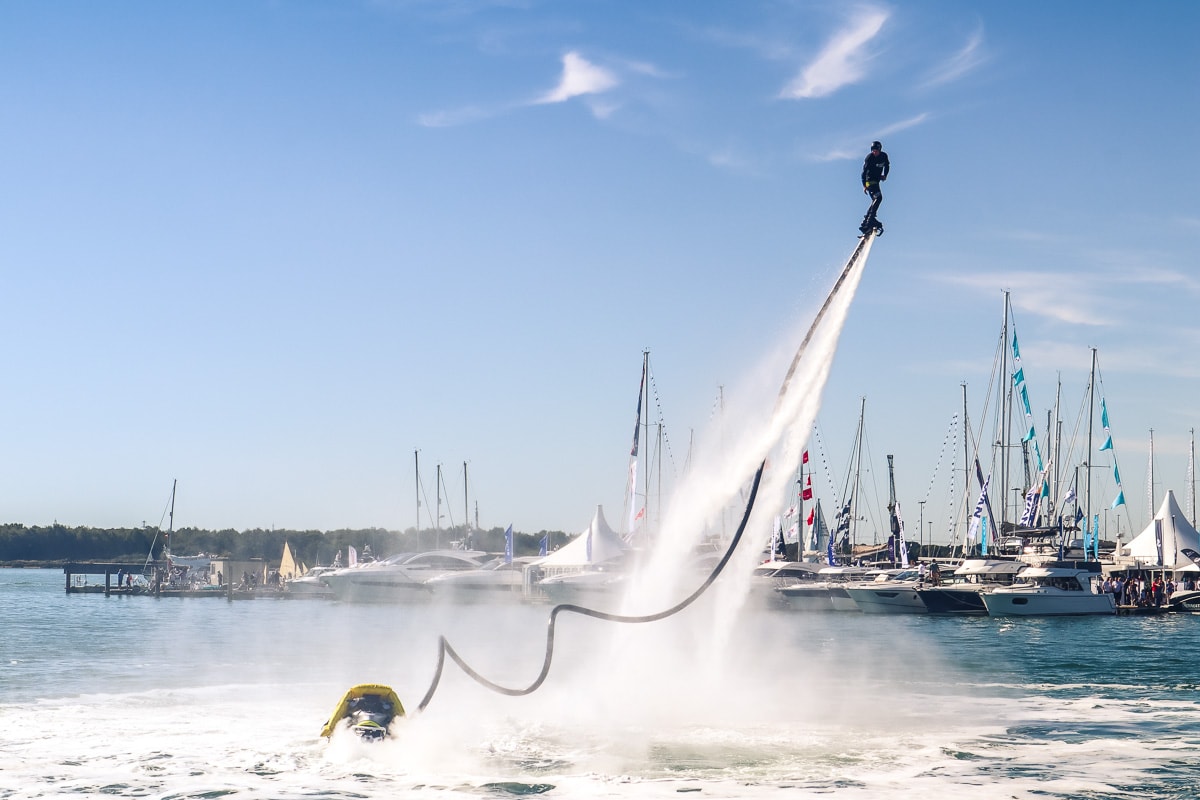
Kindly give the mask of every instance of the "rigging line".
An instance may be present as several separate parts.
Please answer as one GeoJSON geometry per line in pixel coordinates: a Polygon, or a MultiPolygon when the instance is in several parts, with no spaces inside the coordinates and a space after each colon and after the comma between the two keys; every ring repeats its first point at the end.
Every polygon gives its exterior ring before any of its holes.
{"type": "Polygon", "coordinates": [[[957,412],[955,412],[952,417],[946,434],[943,439],[942,445],[932,474],[930,480],[923,502],[927,502],[931,495],[946,451],[947,443],[952,440],[956,441],[956,430],[958,418],[957,412]]]}
{"type": "MultiPolygon", "coordinates": [[[[524,688],[509,688],[491,681],[468,665],[443,635],[439,635],[437,663],[431,685],[417,707],[417,712],[423,712],[432,700],[440,683],[447,655],[476,683],[506,696],[525,696],[537,690],[548,676],[553,657],[557,617],[560,613],[569,612],[604,620],[629,624],[639,624],[663,620],[681,611],[699,599],[721,573],[733,555],[744,533],[753,510],[766,462],[765,457],[760,463],[755,473],[742,519],[723,556],[703,583],[687,597],[672,607],[652,614],[633,616],[613,614],[572,604],[559,604],[552,609],[548,621],[546,653],[541,671],[532,684],[524,688]]],[[[776,400],[775,413],[779,413],[784,398],[803,355],[816,330],[852,268],[858,263],[865,247],[875,236],[871,233],[862,238],[815,318],[794,357],[776,400]]]]}

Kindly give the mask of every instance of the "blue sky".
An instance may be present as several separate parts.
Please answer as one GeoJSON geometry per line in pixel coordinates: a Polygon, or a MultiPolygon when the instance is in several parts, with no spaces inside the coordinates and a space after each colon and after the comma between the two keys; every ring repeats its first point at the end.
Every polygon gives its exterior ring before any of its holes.
{"type": "Polygon", "coordinates": [[[1132,526],[1145,523],[1150,430],[1154,429],[1156,493],[1186,494],[1189,429],[1200,423],[1196,259],[1200,219],[1190,168],[1196,146],[1200,7],[1187,3],[503,2],[11,2],[0,3],[0,205],[6,389],[0,396],[0,519],[31,524],[119,526],[158,522],[178,478],[177,526],[324,528],[415,525],[414,450],[432,504],[437,463],[445,471],[447,524],[464,520],[462,464],[468,462],[470,509],[484,527],[579,530],[597,505],[620,517],[642,351],[647,348],[676,471],[694,438],[707,436],[719,387],[732,387],[812,316],[850,250],[866,203],[857,176],[871,139],[881,139],[894,164],[880,216],[886,223],[851,311],[817,424],[840,482],[863,396],[871,470],[886,502],[886,453],[895,454],[901,502],[929,501],[945,433],[967,383],[971,417],[982,416],[1005,290],[1010,290],[1039,434],[1060,380],[1072,427],[1096,347],[1132,526]]]}

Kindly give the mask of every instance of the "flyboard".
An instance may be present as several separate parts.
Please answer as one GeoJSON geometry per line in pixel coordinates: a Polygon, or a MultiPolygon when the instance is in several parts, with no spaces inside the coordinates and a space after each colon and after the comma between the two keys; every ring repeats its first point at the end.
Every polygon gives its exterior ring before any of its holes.
{"type": "MultiPolygon", "coordinates": [[[[549,615],[544,662],[537,677],[526,687],[506,687],[489,680],[469,665],[442,634],[439,638],[437,662],[429,688],[417,707],[417,712],[423,712],[431,702],[439,686],[447,656],[466,674],[482,686],[505,696],[524,696],[534,693],[547,679],[552,664],[557,620],[560,614],[569,613],[623,624],[641,624],[659,621],[679,613],[700,598],[724,570],[740,543],[753,509],[766,463],[765,455],[755,473],[742,518],[723,555],[706,579],[689,595],[675,605],[658,612],[642,615],[624,615],[605,612],[573,604],[560,604],[553,607],[549,615]]],[[[851,275],[864,269],[871,244],[879,233],[871,229],[861,237],[815,317],[793,358],[779,391],[776,402],[776,413],[789,390],[793,379],[809,345],[831,305],[851,275]]],[[[322,736],[330,736],[341,720],[347,718],[356,690],[385,690],[398,712],[393,718],[405,716],[400,700],[389,687],[378,685],[354,686],[341,701],[322,732],[322,736]]],[[[366,735],[359,725],[351,722],[356,732],[368,739],[381,739],[386,735],[387,725],[382,726],[383,733],[366,735]]]]}

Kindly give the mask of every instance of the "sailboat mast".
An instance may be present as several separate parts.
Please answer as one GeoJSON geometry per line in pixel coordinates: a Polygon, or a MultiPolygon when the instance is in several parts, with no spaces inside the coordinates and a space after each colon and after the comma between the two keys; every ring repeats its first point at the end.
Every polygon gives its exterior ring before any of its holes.
{"type": "Polygon", "coordinates": [[[1189,429],[1190,439],[1189,449],[1188,472],[1187,476],[1188,484],[1188,514],[1194,528],[1196,524],[1196,492],[1194,428],[1189,429]]]}
{"type": "Polygon", "coordinates": [[[899,523],[896,513],[896,494],[895,490],[893,454],[887,454],[888,465],[889,497],[888,507],[889,515],[889,526],[892,544],[891,553],[894,562],[899,562],[897,550],[900,546],[899,529],[899,523]]]}
{"type": "Polygon", "coordinates": [[[1093,430],[1096,362],[1096,349],[1092,348],[1091,370],[1089,381],[1089,402],[1088,425],[1086,460],[1085,486],[1086,492],[1085,508],[1086,512],[1084,522],[1085,526],[1091,524],[1091,489],[1093,430]]]}
{"type": "Polygon", "coordinates": [[[857,542],[857,531],[859,492],[859,484],[861,472],[861,464],[863,444],[863,428],[865,413],[865,405],[866,399],[864,395],[861,402],[860,415],[857,436],[857,445],[854,486],[852,488],[852,508],[850,554],[852,558],[854,546],[857,542]]]}
{"type": "Polygon", "coordinates": [[[969,447],[970,443],[970,431],[967,413],[967,384],[962,382],[963,416],[964,483],[962,504],[964,518],[961,523],[965,526],[963,531],[962,548],[961,553],[965,558],[967,545],[966,540],[966,532],[969,528],[971,511],[969,505],[971,494],[971,486],[972,474],[969,447]]]}
{"type": "Polygon", "coordinates": [[[806,518],[804,514],[804,475],[805,455],[807,451],[807,441],[802,450],[799,469],[797,475],[797,542],[796,561],[803,561],[805,549],[805,532],[806,518]]]}
{"type": "Polygon", "coordinates": [[[441,512],[442,498],[442,478],[441,463],[436,465],[436,507],[435,530],[435,549],[440,549],[440,523],[442,516],[441,512]]]}
{"type": "Polygon", "coordinates": [[[650,496],[650,470],[651,458],[649,432],[649,368],[648,363],[650,350],[646,349],[643,354],[643,364],[642,387],[640,392],[641,404],[639,408],[639,416],[642,420],[643,428],[643,440],[646,444],[645,454],[642,458],[644,502],[643,507],[644,512],[643,527],[647,532],[650,518],[649,502],[650,496]]]}
{"type": "Polygon", "coordinates": [[[169,515],[169,525],[166,543],[167,559],[170,555],[171,539],[173,532],[173,521],[175,506],[177,479],[173,479],[171,501],[169,515]]]}
{"type": "Polygon", "coordinates": [[[1011,387],[1012,383],[1008,367],[1009,327],[1009,308],[1010,294],[1004,291],[1004,314],[1002,328],[1001,357],[1001,368],[999,384],[1000,395],[999,402],[1001,434],[1000,438],[1001,458],[1001,510],[999,523],[996,527],[997,535],[1001,535],[1004,530],[1007,517],[1007,494],[1009,486],[1009,444],[1011,405],[1011,387]]]}
{"type": "Polygon", "coordinates": [[[1148,474],[1148,485],[1147,489],[1149,506],[1149,514],[1153,517],[1156,507],[1155,499],[1154,466],[1154,450],[1153,429],[1150,429],[1149,459],[1148,474]]]}
{"type": "Polygon", "coordinates": [[[470,510],[468,494],[468,471],[467,462],[463,461],[464,485],[464,525],[465,529],[464,536],[464,542],[469,541],[471,532],[470,527],[470,510]]]}
{"type": "Polygon", "coordinates": [[[415,483],[416,515],[416,525],[415,530],[418,538],[417,549],[420,550],[420,523],[421,501],[419,466],[419,450],[414,450],[415,483]]]}

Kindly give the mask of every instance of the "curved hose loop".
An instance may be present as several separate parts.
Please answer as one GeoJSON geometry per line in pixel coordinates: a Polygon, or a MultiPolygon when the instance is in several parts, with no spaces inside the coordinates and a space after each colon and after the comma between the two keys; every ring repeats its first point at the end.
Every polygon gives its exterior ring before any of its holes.
{"type": "MultiPolygon", "coordinates": [[[[571,604],[559,604],[552,609],[548,623],[546,655],[541,671],[530,687],[516,689],[505,687],[490,681],[468,665],[443,635],[439,637],[439,652],[435,671],[430,687],[416,709],[423,712],[431,701],[439,685],[447,654],[470,677],[482,686],[508,696],[524,696],[532,693],[540,687],[548,676],[553,656],[556,619],[561,612],[570,612],[599,619],[630,624],[653,622],[672,616],[690,605],[702,595],[722,572],[736,549],[744,532],[753,508],[765,465],[765,459],[757,469],[743,518],[725,553],[706,580],[689,596],[674,606],[653,614],[634,616],[612,614],[571,604]]],[[[817,329],[853,268],[866,254],[875,235],[873,231],[861,238],[813,321],[790,365],[776,400],[777,414],[799,365],[817,329]]]]}
{"type": "Polygon", "coordinates": [[[533,693],[542,685],[548,676],[553,659],[556,623],[559,614],[566,612],[608,621],[629,624],[638,624],[658,621],[674,615],[691,605],[711,586],[727,565],[743,536],[755,502],[765,465],[765,460],[759,466],[755,474],[745,510],[741,521],[724,554],[703,583],[687,597],[668,609],[645,615],[624,615],[609,613],[572,604],[558,604],[551,611],[548,622],[546,653],[540,673],[527,688],[509,688],[492,682],[467,664],[443,635],[439,637],[439,652],[432,683],[417,708],[418,712],[424,711],[431,701],[440,683],[447,655],[470,677],[481,685],[498,693],[509,696],[523,696],[533,693]]]}

